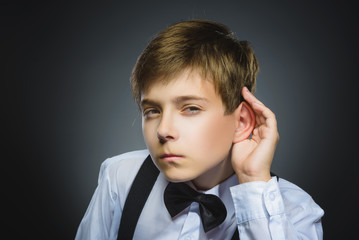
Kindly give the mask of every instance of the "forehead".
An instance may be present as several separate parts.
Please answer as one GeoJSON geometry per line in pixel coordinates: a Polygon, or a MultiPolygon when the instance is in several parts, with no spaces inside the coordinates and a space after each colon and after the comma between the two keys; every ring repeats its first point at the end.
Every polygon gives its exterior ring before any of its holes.
{"type": "Polygon", "coordinates": [[[180,73],[173,77],[164,80],[160,79],[153,81],[141,95],[141,100],[150,98],[153,99],[159,99],[172,98],[177,96],[181,96],[188,95],[201,97],[206,98],[213,101],[219,99],[219,95],[217,94],[212,80],[203,76],[199,71],[186,69],[180,73]]]}

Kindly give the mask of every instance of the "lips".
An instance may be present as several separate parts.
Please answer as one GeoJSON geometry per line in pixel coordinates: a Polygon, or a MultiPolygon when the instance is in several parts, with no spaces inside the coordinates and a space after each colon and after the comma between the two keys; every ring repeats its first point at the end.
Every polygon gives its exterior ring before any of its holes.
{"type": "Polygon", "coordinates": [[[166,154],[160,155],[160,159],[170,162],[172,162],[180,160],[180,159],[184,157],[181,155],[180,155],[169,153],[170,154],[166,154]]]}

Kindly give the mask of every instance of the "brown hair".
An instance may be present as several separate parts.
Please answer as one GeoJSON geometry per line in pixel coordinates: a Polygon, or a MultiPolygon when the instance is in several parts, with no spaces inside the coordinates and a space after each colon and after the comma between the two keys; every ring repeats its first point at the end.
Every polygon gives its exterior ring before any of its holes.
{"type": "Polygon", "coordinates": [[[248,41],[238,41],[228,27],[218,23],[205,20],[191,20],[180,22],[167,28],[158,34],[147,46],[139,57],[135,66],[132,72],[131,81],[133,95],[138,105],[140,105],[141,95],[155,81],[160,80],[166,82],[176,75],[188,68],[195,70],[199,70],[203,77],[209,77],[213,82],[215,89],[219,93],[226,108],[226,113],[232,113],[238,106],[242,100],[240,92],[244,85],[253,93],[255,89],[256,77],[259,67],[252,49],[248,41]]]}

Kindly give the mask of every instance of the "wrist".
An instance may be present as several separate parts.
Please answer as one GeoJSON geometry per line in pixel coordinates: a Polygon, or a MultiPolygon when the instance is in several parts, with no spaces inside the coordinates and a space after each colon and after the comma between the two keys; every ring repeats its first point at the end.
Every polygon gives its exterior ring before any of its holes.
{"type": "Polygon", "coordinates": [[[267,182],[271,180],[271,176],[269,171],[268,173],[264,173],[259,175],[250,175],[243,173],[236,173],[238,180],[240,184],[249,182],[260,181],[267,182]]]}

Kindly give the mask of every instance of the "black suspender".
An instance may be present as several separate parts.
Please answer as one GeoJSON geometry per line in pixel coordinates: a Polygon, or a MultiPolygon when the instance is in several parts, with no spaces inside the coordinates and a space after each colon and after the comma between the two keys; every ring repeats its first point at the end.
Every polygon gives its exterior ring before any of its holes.
{"type": "MultiPolygon", "coordinates": [[[[153,162],[149,154],[145,160],[138,172],[134,180],[126,200],[122,214],[118,233],[117,240],[132,240],[139,217],[150,193],[156,181],[159,174],[159,171],[153,162]]],[[[231,240],[239,240],[238,227],[236,230],[231,240]]],[[[271,173],[272,176],[276,176],[275,174],[271,173]]],[[[277,178],[278,181],[278,175],[277,178]]]]}
{"type": "Polygon", "coordinates": [[[120,225],[117,238],[119,240],[132,240],[133,236],[137,223],[139,217],[150,193],[155,182],[160,172],[154,164],[150,156],[150,154],[146,159],[142,165],[135,178],[125,202],[124,208],[122,214],[120,225]]]}

